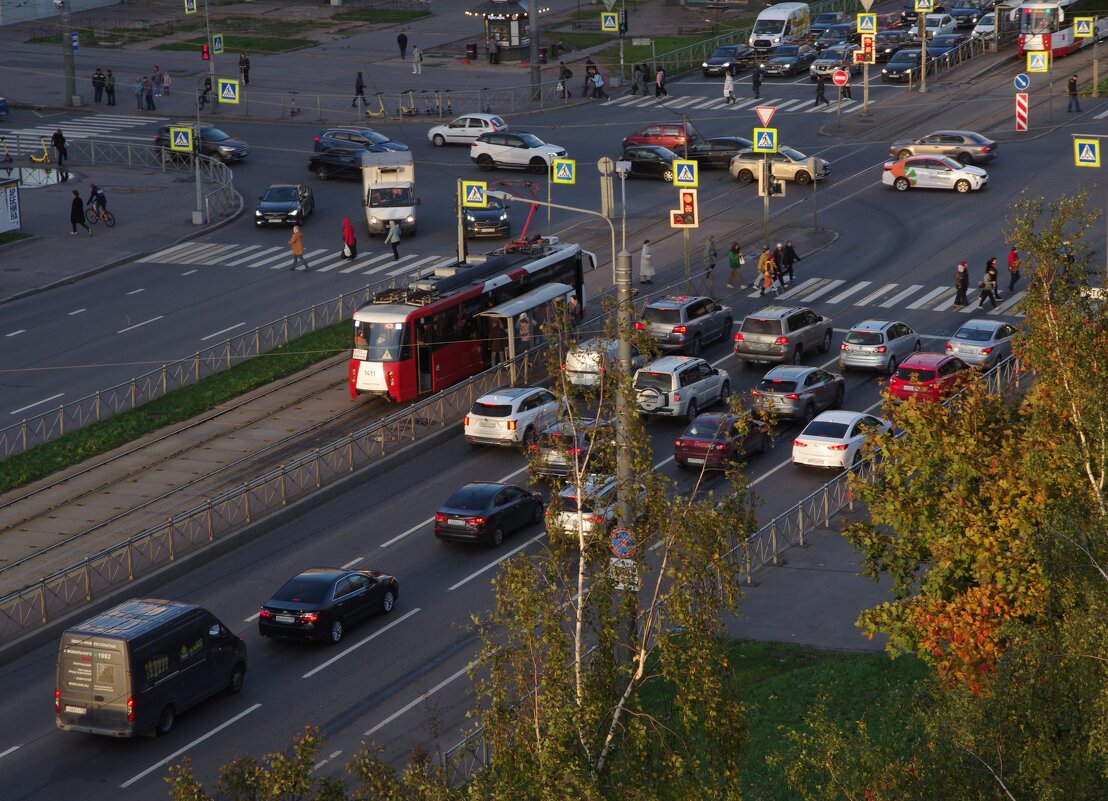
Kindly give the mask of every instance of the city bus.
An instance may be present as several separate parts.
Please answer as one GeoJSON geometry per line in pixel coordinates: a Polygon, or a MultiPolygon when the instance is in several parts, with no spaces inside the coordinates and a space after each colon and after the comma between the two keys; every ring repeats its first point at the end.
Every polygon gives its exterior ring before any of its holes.
{"type": "Polygon", "coordinates": [[[561,243],[556,236],[525,242],[516,242],[479,257],[436,270],[434,275],[403,288],[379,292],[355,311],[353,318],[353,346],[348,368],[349,393],[353,400],[366,392],[400,402],[439,391],[490,368],[503,357],[495,343],[507,333],[495,327],[504,325],[504,319],[484,314],[507,302],[548,285],[564,285],[567,297],[559,299],[572,307],[568,295],[576,299],[575,315],[579,320],[584,310],[584,273],[596,268],[596,255],[575,244],[561,243]]]}
{"type": "MultiPolygon", "coordinates": [[[[1053,58],[1067,55],[1080,49],[1091,43],[1093,39],[1075,37],[1073,14],[1066,11],[1073,2],[1027,2],[1020,5],[1011,12],[1019,16],[1018,54],[1022,58],[1027,51],[1049,51],[1053,58]]],[[[1098,38],[1105,28],[1106,20],[1096,19],[1094,23],[1098,38]]]]}

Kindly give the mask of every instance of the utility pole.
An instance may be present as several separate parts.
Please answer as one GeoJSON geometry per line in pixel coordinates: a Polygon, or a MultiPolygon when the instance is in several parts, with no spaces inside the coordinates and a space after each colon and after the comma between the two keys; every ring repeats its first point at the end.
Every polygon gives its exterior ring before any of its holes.
{"type": "Polygon", "coordinates": [[[529,0],[528,7],[530,50],[530,66],[529,70],[531,89],[531,100],[536,101],[541,100],[541,71],[539,61],[540,19],[540,9],[538,0],[529,0]]]}
{"type": "MultiPolygon", "coordinates": [[[[927,51],[927,45],[926,24],[928,12],[922,11],[917,12],[919,35],[921,43],[920,60],[920,84],[919,91],[921,94],[926,93],[927,51]]],[[[932,8],[934,4],[929,4],[932,8]]]]}
{"type": "Polygon", "coordinates": [[[70,108],[81,104],[80,98],[76,97],[75,72],[75,64],[72,37],[72,33],[70,29],[69,4],[68,0],[54,0],[54,4],[61,14],[61,42],[63,54],[63,61],[65,76],[65,105],[70,108]]]}
{"type": "Polygon", "coordinates": [[[457,179],[455,196],[456,200],[457,220],[457,259],[460,264],[466,263],[466,251],[464,231],[464,217],[462,179],[457,179]]]}

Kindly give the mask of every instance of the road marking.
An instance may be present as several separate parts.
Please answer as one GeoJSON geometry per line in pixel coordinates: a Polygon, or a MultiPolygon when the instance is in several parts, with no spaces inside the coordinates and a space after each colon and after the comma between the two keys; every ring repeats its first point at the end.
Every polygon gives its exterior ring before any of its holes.
{"type": "Polygon", "coordinates": [[[990,312],[990,314],[1005,314],[1012,307],[1020,301],[1025,293],[1021,291],[1012,296],[1008,301],[1003,303],[998,307],[990,312]]]}
{"type": "MultiPolygon", "coordinates": [[[[303,257],[306,262],[317,257],[329,252],[328,249],[317,249],[303,253],[303,257]]],[[[269,269],[274,270],[283,269],[284,265],[282,264],[271,264],[269,269]]],[[[253,267],[257,267],[260,263],[249,266],[253,267]]],[[[274,261],[272,258],[266,261],[274,261]]],[[[291,258],[291,251],[289,255],[291,258]]],[[[309,265],[309,270],[311,269],[309,265]]]]}
{"type": "Polygon", "coordinates": [[[909,287],[891,298],[880,304],[882,308],[889,308],[904,299],[924,288],[923,285],[910,285],[909,287]]]}
{"type": "Polygon", "coordinates": [[[225,252],[215,257],[202,262],[207,265],[216,265],[228,258],[256,250],[262,246],[258,245],[253,245],[242,247],[235,245],[230,245],[225,252]]]}
{"type": "Polygon", "coordinates": [[[467,673],[475,663],[471,662],[438,684],[383,720],[375,726],[365,732],[362,736],[369,737],[398,718],[446,686],[467,673]]]}
{"type": "Polygon", "coordinates": [[[68,316],[74,316],[84,312],[88,309],[82,308],[81,309],[75,310],[68,313],[68,316]]]}
{"type": "Polygon", "coordinates": [[[360,556],[341,566],[344,569],[349,569],[364,559],[364,557],[360,556]]]}
{"type": "Polygon", "coordinates": [[[14,331],[7,334],[6,333],[6,337],[12,337],[26,332],[26,329],[21,329],[14,331]]]}
{"type": "Polygon", "coordinates": [[[372,640],[378,636],[388,631],[410,617],[422,610],[417,607],[400,617],[393,620],[387,625],[376,631],[303,675],[302,678],[306,680],[372,640]]]}
{"type": "Polygon", "coordinates": [[[175,246],[161,250],[139,260],[139,263],[146,263],[159,262],[186,250],[190,250],[198,243],[192,242],[186,242],[175,246]]]}
{"type": "MultiPolygon", "coordinates": [[[[242,262],[247,261],[252,262],[246,265],[250,268],[256,268],[281,259],[291,259],[292,255],[286,248],[276,247],[267,252],[272,253],[278,251],[275,255],[271,255],[266,258],[256,261],[252,261],[253,256],[227,263],[229,266],[235,266],[242,262]]],[[[268,251],[263,251],[255,255],[263,255],[268,251]]]]}
{"type": "Polygon", "coordinates": [[[895,283],[891,283],[883,286],[879,289],[866,296],[860,300],[855,302],[854,306],[861,306],[868,305],[887,293],[892,291],[899,285],[895,283]]]}
{"type": "Polygon", "coordinates": [[[206,341],[220,335],[244,326],[244,321],[231,326],[203,337],[202,337],[200,341],[206,341]]]}
{"type": "Polygon", "coordinates": [[[860,281],[843,292],[825,301],[832,304],[839,303],[860,291],[871,285],[871,282],[867,281],[860,281]]]}
{"type": "Polygon", "coordinates": [[[165,315],[161,315],[147,320],[137,324],[132,325],[118,331],[117,330],[117,334],[121,334],[156,321],[162,319],[165,315]]]}
{"type": "Polygon", "coordinates": [[[276,251],[283,251],[283,247],[275,246],[255,253],[251,253],[244,257],[227,263],[227,266],[237,266],[246,262],[250,261],[256,257],[274,253],[276,251]]]}
{"type": "Polygon", "coordinates": [[[191,275],[199,272],[200,271],[196,269],[192,269],[181,274],[182,277],[191,275]]]}
{"type": "MultiPolygon", "coordinates": [[[[391,258],[391,253],[386,253],[368,258],[364,258],[355,262],[354,264],[340,271],[342,274],[353,272],[376,263],[391,258]]],[[[378,269],[384,269],[389,265],[383,265],[378,269]]],[[[333,269],[333,267],[327,267],[323,270],[328,270],[333,269]]]]}
{"type": "Polygon", "coordinates": [[[380,547],[384,548],[402,539],[412,533],[418,530],[429,523],[434,522],[434,516],[433,516],[419,523],[393,538],[381,544],[380,547]]]}
{"type": "Polygon", "coordinates": [[[262,703],[257,703],[220,725],[136,775],[119,786],[120,789],[125,789],[195,747],[246,716],[261,707],[262,703]]]}
{"type": "Polygon", "coordinates": [[[252,623],[256,621],[260,616],[260,611],[243,620],[247,623],[252,623]]]}
{"type": "Polygon", "coordinates": [[[931,291],[907,306],[908,309],[913,309],[919,308],[934,298],[947,292],[954,292],[953,288],[944,287],[940,287],[931,291]]]}
{"type": "Polygon", "coordinates": [[[846,283],[841,279],[836,279],[830,281],[820,288],[812,292],[805,295],[804,299],[805,303],[812,301],[832,291],[846,283]]]}
{"type": "Polygon", "coordinates": [[[515,554],[546,536],[546,530],[506,553],[484,567],[476,571],[460,581],[448,588],[448,592],[453,591],[498,565],[515,554]]]}
{"type": "Polygon", "coordinates": [[[794,287],[791,286],[787,291],[778,294],[778,299],[786,299],[794,296],[800,293],[813,284],[818,282],[821,279],[815,278],[810,278],[794,287]]]}
{"type": "Polygon", "coordinates": [[[39,401],[10,412],[10,414],[17,414],[61,397],[66,393],[59,393],[39,401]]]}
{"type": "Polygon", "coordinates": [[[323,759],[316,763],[313,767],[313,771],[317,770],[328,763],[332,761],[343,753],[340,749],[339,751],[332,752],[328,757],[323,759]]]}
{"type": "Polygon", "coordinates": [[[0,753],[0,759],[14,752],[23,746],[19,745],[16,745],[7,749],[0,753]]]}
{"type": "Polygon", "coordinates": [[[133,295],[140,293],[144,291],[144,288],[140,288],[126,293],[128,296],[133,295]]]}

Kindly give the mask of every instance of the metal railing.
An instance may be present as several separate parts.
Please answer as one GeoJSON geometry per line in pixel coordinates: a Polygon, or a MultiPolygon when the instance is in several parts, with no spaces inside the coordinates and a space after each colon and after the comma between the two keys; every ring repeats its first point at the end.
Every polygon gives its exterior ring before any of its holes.
{"type": "MultiPolygon", "coordinates": [[[[936,76],[978,56],[991,51],[989,43],[984,38],[976,37],[968,40],[952,50],[937,56],[927,58],[926,67],[928,76],[936,76]]],[[[909,72],[908,89],[910,91],[919,84],[919,73],[922,68],[918,68],[909,72]]]]}

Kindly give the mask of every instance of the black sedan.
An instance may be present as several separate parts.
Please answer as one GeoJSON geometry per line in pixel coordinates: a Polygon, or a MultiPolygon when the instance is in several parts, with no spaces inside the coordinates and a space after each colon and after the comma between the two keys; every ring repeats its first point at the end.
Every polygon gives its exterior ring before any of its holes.
{"type": "Polygon", "coordinates": [[[261,198],[255,213],[255,222],[258,227],[269,225],[294,225],[301,224],[314,212],[314,196],[311,189],[304,185],[275,184],[270,186],[261,198]]]}
{"type": "Polygon", "coordinates": [[[465,485],[451,496],[434,516],[434,535],[441,540],[465,541],[469,542],[482,541],[492,546],[500,546],[506,534],[524,526],[543,523],[543,496],[514,485],[489,482],[476,482],[465,485]]]}
{"type": "Polygon", "coordinates": [[[754,146],[751,140],[740,137],[715,137],[707,139],[701,139],[688,147],[688,159],[697,161],[700,167],[706,169],[713,168],[724,169],[728,168],[732,157],[741,151],[750,149],[754,146]]]}
{"type": "Polygon", "coordinates": [[[373,570],[351,570],[340,568],[311,568],[289,580],[261,607],[258,620],[260,634],[265,637],[326,641],[337,644],[343,637],[346,628],[375,613],[391,613],[398,598],[398,582],[393,576],[373,570]]]}
{"type": "Polygon", "coordinates": [[[511,224],[507,210],[510,206],[498,198],[488,196],[486,208],[465,208],[464,213],[464,229],[466,237],[493,236],[509,237],[511,233],[511,224]]]}
{"type": "Polygon", "coordinates": [[[832,25],[825,29],[813,43],[816,48],[821,51],[829,47],[855,45],[860,42],[860,37],[856,31],[856,23],[850,22],[832,25]]]}
{"type": "MultiPolygon", "coordinates": [[[[249,155],[249,145],[244,140],[238,139],[209,124],[200,124],[199,129],[199,150],[201,154],[226,162],[240,161],[249,155]]],[[[165,148],[172,157],[179,155],[178,151],[170,150],[171,128],[188,128],[194,131],[194,139],[197,125],[191,122],[181,122],[171,125],[167,125],[160,128],[154,139],[155,146],[165,148]]]]}
{"type": "Polygon", "coordinates": [[[362,155],[369,151],[363,148],[331,148],[313,153],[308,162],[308,169],[314,173],[319,179],[324,180],[334,177],[348,178],[361,180],[362,174],[362,155]]]}
{"type": "Polygon", "coordinates": [[[771,50],[762,65],[762,70],[766,76],[790,76],[800,73],[810,65],[818,56],[818,51],[813,47],[806,45],[779,45],[771,50]]]}
{"type": "Polygon", "coordinates": [[[952,52],[956,50],[969,41],[969,37],[963,34],[943,34],[932,37],[928,42],[927,47],[927,54],[928,58],[941,59],[949,59],[952,52]]]}
{"type": "Polygon", "coordinates": [[[898,50],[913,46],[918,47],[919,43],[912,31],[907,29],[895,29],[877,32],[875,40],[875,61],[880,62],[887,62],[898,50]]]}
{"type": "Polygon", "coordinates": [[[683,158],[673,151],[661,146],[653,145],[637,145],[625,148],[620,157],[620,161],[626,161],[631,164],[629,177],[651,178],[660,179],[668,183],[672,183],[674,175],[673,170],[673,161],[683,158]]]}
{"type": "Polygon", "coordinates": [[[704,77],[721,76],[729,72],[733,76],[737,74],[741,68],[748,67],[753,61],[755,57],[755,50],[747,44],[731,44],[717,47],[702,64],[702,72],[704,77]]]}

